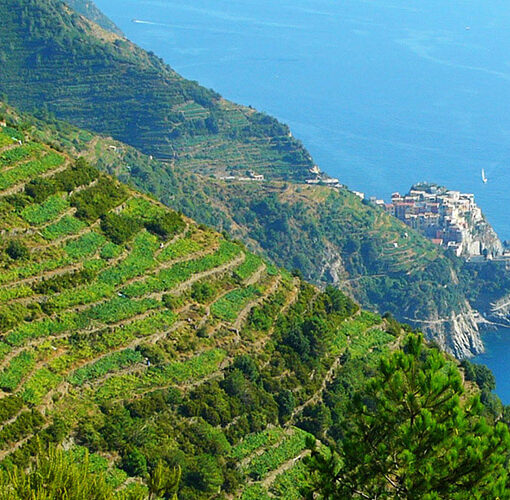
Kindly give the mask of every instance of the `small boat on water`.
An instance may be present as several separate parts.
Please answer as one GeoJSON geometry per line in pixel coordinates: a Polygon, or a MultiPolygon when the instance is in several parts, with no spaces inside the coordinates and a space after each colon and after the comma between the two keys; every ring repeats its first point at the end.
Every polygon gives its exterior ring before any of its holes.
{"type": "Polygon", "coordinates": [[[483,170],[482,168],[481,174],[483,183],[487,183],[488,180],[485,174],[484,168],[483,170]]]}

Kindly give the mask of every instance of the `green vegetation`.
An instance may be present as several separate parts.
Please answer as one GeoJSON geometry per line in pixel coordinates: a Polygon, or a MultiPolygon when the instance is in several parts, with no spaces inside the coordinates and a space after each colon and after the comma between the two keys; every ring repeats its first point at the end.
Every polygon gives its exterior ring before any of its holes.
{"type": "Polygon", "coordinates": [[[74,452],[67,452],[55,447],[51,447],[48,451],[41,450],[35,463],[27,470],[15,466],[8,471],[2,471],[0,478],[0,499],[5,500],[21,500],[29,498],[36,498],[42,500],[71,498],[75,500],[144,500],[148,498],[169,498],[176,500],[174,493],[178,486],[180,478],[180,474],[178,470],[171,471],[159,463],[150,473],[147,489],[137,484],[119,490],[112,482],[112,474],[98,467],[97,456],[86,453],[77,461],[74,452]]]}
{"type": "Polygon", "coordinates": [[[72,216],[66,215],[58,221],[45,227],[42,232],[42,236],[49,241],[56,240],[63,237],[76,234],[81,230],[85,228],[86,224],[72,216]]]}
{"type": "MultiPolygon", "coordinates": [[[[360,427],[376,422],[380,411],[389,423],[376,428],[387,446],[395,446],[413,482],[417,469],[427,475],[431,468],[406,462],[409,453],[421,460],[419,434],[413,442],[408,419],[390,420],[415,396],[425,410],[422,422],[446,416],[446,446],[429,455],[434,467],[446,470],[445,463],[472,466],[482,475],[469,474],[472,482],[480,478],[487,494],[507,492],[490,489],[485,471],[503,481],[502,461],[508,454],[503,428],[510,414],[490,392],[493,382],[485,370],[463,364],[470,394],[463,394],[452,360],[425,346],[414,359],[410,345],[399,351],[405,329],[390,316],[361,311],[353,301],[333,286],[320,290],[298,278],[300,272],[328,268],[314,253],[323,241],[341,257],[337,272],[365,301],[415,315],[450,311],[447,301],[460,305],[463,296],[450,288],[452,261],[412,232],[406,239],[403,226],[343,190],[279,184],[237,185],[190,176],[183,168],[220,170],[241,165],[239,154],[270,175],[300,177],[311,161],[277,121],[235,106],[180,78],[154,58],[92,25],[54,1],[26,0],[0,8],[8,27],[9,50],[20,57],[26,46],[20,35],[37,38],[44,49],[51,25],[53,54],[42,51],[24,78],[46,75],[37,85],[45,86],[64,76],[57,66],[47,74],[48,58],[69,57],[73,81],[66,80],[58,101],[49,93],[49,109],[66,100],[74,106],[94,75],[93,91],[109,98],[97,114],[104,123],[123,101],[110,98],[122,83],[165,99],[161,109],[137,114],[138,122],[123,121],[114,136],[137,134],[136,141],[147,141],[148,124],[154,124],[151,148],[175,162],[163,165],[109,139],[95,137],[49,118],[49,127],[34,117],[8,131],[12,141],[0,129],[0,142],[12,146],[0,174],[18,173],[0,188],[0,217],[6,228],[1,245],[0,382],[0,494],[7,498],[44,498],[43,487],[52,495],[73,498],[181,498],[200,500],[214,497],[299,499],[310,480],[304,461],[307,441],[314,442],[328,472],[330,447],[333,457],[347,448],[366,450],[370,439],[360,439],[360,427]],[[252,238],[274,260],[299,270],[292,275],[250,253],[244,246],[197,224],[92,168],[84,159],[74,162],[48,145],[36,147],[38,138],[98,161],[98,166],[127,179],[126,165],[138,181],[180,209],[226,229],[228,221],[252,238]],[[121,64],[125,80],[104,82],[103,67],[121,64]],[[412,378],[403,376],[411,364],[429,395],[414,395],[412,378]],[[369,386],[378,388],[366,415],[356,404],[369,386]],[[40,175],[21,167],[52,158],[61,158],[40,175]],[[157,115],[165,113],[164,134],[172,134],[172,141],[163,140],[157,115]],[[206,156],[201,149],[205,135],[212,146],[206,156]],[[469,447],[479,439],[481,459],[469,447]],[[487,453],[487,439],[493,439],[494,456],[487,453]],[[443,395],[450,412],[441,414],[443,395]],[[470,401],[479,393],[483,407],[470,401]],[[75,443],[67,453],[57,446],[75,443]],[[234,155],[230,147],[247,144],[234,155]],[[447,286],[437,291],[434,279],[447,286]],[[388,405],[377,405],[381,394],[388,405]],[[50,11],[52,22],[42,26],[50,11]],[[456,436],[452,422],[461,424],[456,436]]],[[[364,486],[377,488],[377,473],[373,473],[364,486]]],[[[429,443],[443,445],[431,427],[429,443]]],[[[15,62],[9,53],[5,66],[9,75],[15,62]]],[[[76,108],[76,121],[92,114],[76,108]]]]}
{"type": "Polygon", "coordinates": [[[236,270],[236,275],[239,279],[244,280],[249,278],[260,268],[263,263],[262,259],[254,254],[248,254],[245,260],[236,270]]]}
{"type": "Polygon", "coordinates": [[[38,205],[36,204],[27,206],[21,213],[22,217],[28,222],[33,225],[40,225],[50,221],[57,217],[62,212],[69,207],[67,200],[57,195],[49,197],[44,203],[38,205]]]}
{"type": "MultiPolygon", "coordinates": [[[[209,173],[253,169],[268,176],[303,179],[314,164],[303,146],[289,134],[289,129],[273,118],[248,108],[225,101],[216,93],[182,78],[152,53],[147,53],[113,32],[115,28],[97,11],[91,2],[72,0],[72,6],[112,31],[107,32],[66,8],[56,0],[8,0],[0,9],[6,35],[0,42],[0,57],[3,69],[0,79],[0,93],[7,95],[12,103],[26,110],[39,109],[38,117],[51,121],[56,116],[86,129],[110,135],[161,159],[174,159],[185,168],[209,173]]],[[[74,142],[91,138],[88,133],[78,133],[74,142]]],[[[66,139],[65,143],[73,147],[73,140],[66,139]]]]}
{"type": "Polygon", "coordinates": [[[257,481],[278,476],[279,468],[298,466],[309,434],[329,440],[327,426],[337,408],[329,409],[321,400],[324,376],[335,369],[337,356],[345,355],[356,361],[384,352],[394,336],[386,332],[384,320],[372,313],[357,314],[358,306],[333,287],[322,293],[246,251],[243,246],[194,223],[102,175],[98,178],[86,162],[80,161],[25,185],[18,195],[4,197],[10,227],[23,227],[3,244],[0,297],[6,302],[0,310],[2,368],[0,386],[7,394],[0,401],[2,468],[30,474],[34,456],[44,457],[45,452],[72,435],[79,448],[59,458],[78,468],[90,451],[87,471],[103,477],[107,488],[115,485],[118,495],[130,495],[137,484],[142,498],[150,491],[175,491],[176,471],[183,471],[178,492],[180,498],[205,499],[218,492],[246,497],[269,491],[257,481]],[[76,207],[76,217],[64,212],[76,207]],[[77,223],[65,230],[69,218],[77,223]],[[76,184],[68,171],[76,172],[76,184]]]}
{"type": "Polygon", "coordinates": [[[4,190],[13,187],[22,182],[35,177],[63,164],[65,159],[59,154],[52,152],[43,156],[39,159],[32,160],[14,167],[6,171],[0,173],[0,189],[4,190]]]}
{"type": "Polygon", "coordinates": [[[119,35],[122,35],[122,33],[118,27],[97,8],[93,2],[85,0],[67,0],[67,4],[77,12],[81,14],[97,24],[103,28],[119,35]]]}
{"type": "Polygon", "coordinates": [[[34,356],[28,352],[23,352],[11,360],[8,367],[0,374],[0,386],[3,390],[12,392],[19,385],[21,381],[31,370],[35,364],[34,356]]]}
{"type": "Polygon", "coordinates": [[[245,288],[233,290],[221,298],[211,306],[211,312],[219,318],[230,322],[234,321],[245,304],[252,299],[260,294],[259,290],[256,287],[250,286],[245,288]]]}
{"type": "Polygon", "coordinates": [[[320,450],[316,451],[310,465],[313,475],[312,491],[320,494],[320,498],[504,498],[508,496],[506,458],[510,445],[510,437],[507,425],[502,423],[491,425],[483,415],[483,408],[477,396],[461,399],[463,389],[461,376],[456,366],[436,350],[427,349],[420,334],[407,337],[404,349],[381,359],[378,371],[352,399],[350,407],[351,419],[344,438],[339,444],[339,457],[333,449],[329,457],[320,450]]]}
{"type": "MultiPolygon", "coordinates": [[[[27,115],[20,116],[4,107],[13,119],[48,141],[57,141],[59,146],[70,152],[84,152],[94,165],[142,188],[174,208],[199,221],[230,232],[236,237],[245,241],[281,266],[299,270],[305,278],[317,283],[332,283],[352,293],[361,304],[381,313],[389,312],[401,321],[421,326],[427,326],[422,320],[451,317],[451,312],[466,313],[466,297],[474,306],[488,309],[486,305],[510,291],[510,285],[499,271],[484,277],[480,272],[473,281],[471,274],[460,271],[461,261],[444,253],[423,237],[368,203],[364,203],[346,189],[334,190],[325,186],[312,186],[273,182],[258,183],[222,182],[206,176],[212,163],[193,163],[202,175],[191,175],[183,168],[196,152],[203,154],[198,138],[187,157],[172,165],[154,160],[127,146],[90,135],[56,120],[42,121],[27,115]]],[[[458,356],[466,354],[467,347],[450,341],[449,332],[452,324],[446,321],[442,333],[446,334],[446,347],[458,356]]],[[[142,200],[123,210],[127,216],[141,218],[150,201],[142,200]]],[[[162,209],[153,204],[151,217],[162,209]]],[[[428,327],[426,333],[431,336],[438,334],[428,327]]],[[[166,258],[163,251],[159,258],[166,258]]]]}
{"type": "Polygon", "coordinates": [[[196,275],[210,271],[229,262],[238,255],[241,251],[239,247],[227,241],[222,241],[219,248],[215,253],[198,259],[181,262],[176,264],[168,269],[164,269],[155,275],[149,277],[142,281],[130,285],[123,289],[123,293],[129,297],[136,297],[144,294],[167,291],[185,282],[196,275]]]}
{"type": "Polygon", "coordinates": [[[128,349],[100,359],[100,360],[92,364],[79,369],[71,376],[70,381],[73,385],[82,385],[85,383],[101,377],[111,371],[131,366],[136,363],[140,363],[143,361],[143,357],[139,352],[128,349]]]}
{"type": "Polygon", "coordinates": [[[96,184],[86,189],[74,194],[70,197],[70,204],[77,208],[76,215],[79,219],[83,219],[92,222],[96,220],[100,217],[107,214],[108,211],[124,202],[127,197],[127,193],[124,187],[107,177],[101,177],[96,184]]]}
{"type": "Polygon", "coordinates": [[[261,479],[270,471],[275,470],[285,462],[294,458],[306,447],[307,440],[311,437],[308,433],[297,429],[292,435],[286,437],[275,446],[271,447],[264,453],[254,458],[248,465],[248,474],[253,478],[257,480],[261,479]]]}

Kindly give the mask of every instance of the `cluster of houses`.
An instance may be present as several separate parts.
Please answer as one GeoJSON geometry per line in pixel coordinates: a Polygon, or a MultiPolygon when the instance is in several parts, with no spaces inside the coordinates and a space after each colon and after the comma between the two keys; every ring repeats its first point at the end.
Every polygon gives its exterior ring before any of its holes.
{"type": "Polygon", "coordinates": [[[427,183],[421,183],[413,186],[405,196],[397,192],[392,194],[391,203],[384,203],[385,210],[429,238],[436,244],[452,250],[458,255],[470,256],[483,255],[489,256],[497,255],[503,251],[501,243],[492,229],[485,220],[481,210],[475,202],[473,194],[450,190],[444,187],[427,183]]]}
{"type": "MultiPolygon", "coordinates": [[[[324,174],[316,164],[308,171],[314,176],[305,180],[305,183],[311,185],[323,185],[337,188],[344,187],[337,178],[332,178],[324,174]]],[[[245,173],[245,176],[238,176],[232,175],[220,176],[219,179],[225,181],[264,181],[265,179],[264,175],[255,172],[251,170],[245,173]]]]}
{"type": "Polygon", "coordinates": [[[220,176],[219,178],[220,180],[229,181],[264,181],[265,179],[263,174],[258,174],[253,171],[249,170],[245,176],[241,176],[239,177],[231,175],[225,176],[220,176]]]}
{"type": "Polygon", "coordinates": [[[324,185],[338,188],[343,187],[338,178],[332,178],[328,176],[324,176],[323,172],[320,169],[316,164],[308,171],[315,176],[314,177],[306,180],[305,183],[312,185],[324,185]]]}

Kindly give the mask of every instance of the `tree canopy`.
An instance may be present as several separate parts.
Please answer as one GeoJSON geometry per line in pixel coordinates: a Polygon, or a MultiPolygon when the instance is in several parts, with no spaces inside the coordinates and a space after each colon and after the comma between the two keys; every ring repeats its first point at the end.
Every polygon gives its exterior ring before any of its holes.
{"type": "Polygon", "coordinates": [[[478,396],[470,397],[465,393],[460,372],[455,364],[438,351],[425,346],[422,336],[414,334],[407,338],[402,349],[382,359],[377,373],[353,399],[346,437],[335,451],[314,450],[309,463],[311,478],[308,494],[319,498],[357,498],[440,499],[509,498],[506,465],[510,443],[508,428],[502,423],[491,424],[482,414],[482,406],[478,396]]]}

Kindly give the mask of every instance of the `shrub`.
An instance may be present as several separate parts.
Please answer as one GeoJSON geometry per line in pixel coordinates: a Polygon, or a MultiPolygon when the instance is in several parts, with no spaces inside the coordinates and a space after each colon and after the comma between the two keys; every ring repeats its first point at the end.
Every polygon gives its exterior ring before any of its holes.
{"type": "Polygon", "coordinates": [[[117,206],[127,198],[127,192],[126,188],[107,177],[102,177],[95,185],[72,195],[70,199],[72,205],[77,208],[76,217],[90,221],[94,221],[106,213],[111,209],[117,206]]]}
{"type": "Polygon", "coordinates": [[[105,235],[114,243],[120,245],[131,239],[140,229],[141,225],[135,218],[123,215],[119,215],[114,213],[109,213],[104,215],[101,222],[101,228],[105,235]]]}
{"type": "Polygon", "coordinates": [[[166,240],[176,234],[186,226],[181,216],[175,212],[169,212],[160,215],[149,221],[145,225],[147,230],[157,235],[166,240]]]}
{"type": "Polygon", "coordinates": [[[145,476],[147,473],[147,462],[145,456],[136,448],[135,448],[125,456],[122,462],[123,469],[132,476],[145,476]]]}
{"type": "Polygon", "coordinates": [[[25,244],[18,240],[11,240],[7,246],[6,251],[8,256],[15,260],[21,260],[28,259],[29,255],[29,251],[25,244]]]}
{"type": "Polygon", "coordinates": [[[57,192],[57,188],[54,182],[49,179],[45,178],[36,178],[31,181],[26,185],[25,189],[25,193],[33,199],[37,203],[41,203],[49,197],[57,192]]]}

